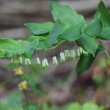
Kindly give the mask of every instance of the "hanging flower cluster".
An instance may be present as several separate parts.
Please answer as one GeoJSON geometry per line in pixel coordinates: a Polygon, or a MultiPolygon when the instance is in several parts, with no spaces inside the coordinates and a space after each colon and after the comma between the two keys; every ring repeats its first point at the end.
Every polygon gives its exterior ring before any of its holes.
{"type": "MultiPolygon", "coordinates": [[[[70,59],[74,59],[81,58],[79,57],[83,54],[84,55],[88,55],[88,52],[87,52],[83,49],[80,47],[76,49],[66,50],[65,50],[61,52],[60,51],[59,58],[58,58],[55,56],[52,57],[52,64],[54,65],[58,65],[61,61],[61,63],[66,61],[70,59]]],[[[42,60],[38,57],[37,56],[36,61],[37,64],[42,66],[43,67],[49,67],[49,62],[47,58],[45,58],[42,60]]],[[[30,65],[32,63],[30,59],[29,58],[25,58],[23,61],[23,59],[20,55],[19,60],[19,61],[22,65],[24,63],[26,65],[30,65]]],[[[13,60],[10,61],[15,62],[13,60]]]]}
{"type": "MultiPolygon", "coordinates": [[[[60,53],[59,56],[59,62],[56,56],[55,55],[52,59],[53,64],[56,65],[60,62],[64,62],[68,59],[80,58],[76,66],[76,71],[77,75],[80,75],[86,71],[90,68],[99,52],[103,51],[107,54],[103,45],[100,40],[110,40],[110,13],[103,0],[100,0],[97,10],[93,18],[90,22],[87,22],[82,15],[76,12],[76,10],[66,5],[62,5],[58,3],[54,0],[50,0],[50,7],[53,18],[53,22],[50,21],[41,23],[26,23],[25,25],[29,30],[31,32],[25,40],[14,40],[10,38],[0,38],[0,58],[12,58],[12,62],[13,62],[13,58],[15,58],[19,56],[23,56],[19,58],[21,64],[25,64],[26,65],[31,64],[31,61],[27,56],[31,58],[36,50],[43,51],[44,51],[56,48],[56,47],[65,42],[72,42],[81,47],[77,50],[66,50],[60,53]],[[87,53],[88,55],[87,57],[83,55],[81,56],[82,53],[86,55],[87,53]]],[[[36,59],[37,64],[44,66],[42,67],[48,67],[49,65],[47,57],[46,59],[45,57],[42,61],[38,56],[36,59]]]]}

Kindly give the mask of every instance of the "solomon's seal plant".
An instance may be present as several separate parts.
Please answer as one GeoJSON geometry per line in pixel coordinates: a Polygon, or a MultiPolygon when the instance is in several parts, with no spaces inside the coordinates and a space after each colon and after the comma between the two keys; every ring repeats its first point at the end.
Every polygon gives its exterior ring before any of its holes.
{"type": "MultiPolygon", "coordinates": [[[[31,62],[30,58],[33,56],[34,52],[40,50],[45,51],[47,50],[56,48],[56,47],[64,42],[68,41],[70,42],[74,42],[79,46],[77,50],[75,49],[62,51],[59,56],[60,56],[60,61],[62,62],[67,60],[68,58],[71,59],[79,58],[79,61],[76,67],[76,71],[79,76],[83,73],[90,67],[98,53],[105,50],[100,40],[100,39],[105,40],[110,40],[110,13],[107,9],[103,1],[101,0],[98,6],[96,13],[93,18],[90,22],[86,22],[86,21],[83,16],[79,14],[73,9],[68,6],[59,4],[54,1],[50,0],[50,4],[51,10],[53,17],[54,22],[38,23],[28,23],[24,25],[31,31],[31,35],[25,40],[15,40],[8,38],[0,38],[0,58],[14,58],[18,57],[21,64],[23,63],[27,65],[27,64],[31,64],[31,62]]],[[[42,60],[41,60],[38,55],[36,59],[37,64],[41,65],[44,67],[48,67],[49,65],[48,59],[46,58],[42,60]]],[[[59,63],[57,57],[53,55],[52,61],[55,65],[59,63]]]]}

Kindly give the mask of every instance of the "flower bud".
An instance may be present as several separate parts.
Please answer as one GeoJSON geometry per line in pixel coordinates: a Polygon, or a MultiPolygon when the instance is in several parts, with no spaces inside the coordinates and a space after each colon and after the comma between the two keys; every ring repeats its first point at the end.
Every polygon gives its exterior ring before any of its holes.
{"type": "Polygon", "coordinates": [[[53,59],[53,64],[58,65],[58,61],[56,56],[54,56],[53,59]]]}
{"type": "Polygon", "coordinates": [[[27,81],[22,81],[18,86],[20,90],[27,90],[28,89],[28,85],[27,81]]]}

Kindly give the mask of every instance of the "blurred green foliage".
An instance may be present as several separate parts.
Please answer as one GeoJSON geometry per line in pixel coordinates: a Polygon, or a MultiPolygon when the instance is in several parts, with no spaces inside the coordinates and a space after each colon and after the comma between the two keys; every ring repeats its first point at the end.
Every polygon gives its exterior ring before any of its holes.
{"type": "Polygon", "coordinates": [[[28,103],[28,104],[24,106],[24,108],[20,106],[23,102],[21,104],[21,99],[22,95],[17,93],[17,95],[15,92],[13,95],[12,93],[10,97],[9,95],[9,99],[4,103],[5,102],[0,102],[0,110],[105,110],[104,106],[100,106],[93,102],[87,102],[83,104],[80,104],[76,102],[71,103],[63,106],[64,107],[56,106],[52,106],[50,107],[46,104],[38,105],[40,106],[30,103],[28,103]]]}

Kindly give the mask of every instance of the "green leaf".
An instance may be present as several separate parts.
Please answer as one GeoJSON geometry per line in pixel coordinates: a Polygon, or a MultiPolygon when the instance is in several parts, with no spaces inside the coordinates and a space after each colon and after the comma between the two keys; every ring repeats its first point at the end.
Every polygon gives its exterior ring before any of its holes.
{"type": "Polygon", "coordinates": [[[10,93],[12,94],[8,96],[8,102],[7,103],[9,110],[23,110],[22,105],[21,107],[21,102],[24,97],[23,95],[17,92],[13,92],[15,93],[10,93]],[[16,99],[16,100],[15,101],[15,99],[16,99]]]}
{"type": "Polygon", "coordinates": [[[83,33],[84,33],[90,36],[94,36],[94,37],[98,35],[100,35],[98,34],[102,31],[103,25],[99,18],[97,17],[95,17],[90,23],[86,24],[83,28],[83,33]]]}
{"type": "Polygon", "coordinates": [[[33,49],[37,49],[37,50],[44,50],[47,49],[49,46],[47,42],[47,37],[46,36],[35,36],[35,35],[31,35],[31,36],[29,36],[28,40],[30,42],[30,45],[29,46],[30,49],[28,49],[32,51],[33,49]],[[32,50],[31,49],[32,49],[32,50]]]}
{"type": "Polygon", "coordinates": [[[2,49],[0,49],[0,58],[4,58],[6,52],[2,49]]]}
{"type": "Polygon", "coordinates": [[[29,44],[29,42],[20,40],[14,40],[6,38],[0,38],[0,51],[1,51],[0,55],[1,57],[0,58],[7,57],[12,57],[17,55],[21,55],[24,54],[29,44]]]}
{"type": "Polygon", "coordinates": [[[16,49],[17,47],[16,51],[14,50],[16,53],[20,54],[24,54],[27,49],[28,48],[30,43],[28,41],[24,40],[17,40],[16,43],[17,41],[17,45],[16,49]]]}
{"type": "Polygon", "coordinates": [[[106,27],[110,26],[110,12],[109,11],[102,0],[101,0],[98,6],[98,9],[96,15],[97,17],[97,14],[100,14],[100,19],[104,25],[104,28],[106,25],[106,27]]]}
{"type": "Polygon", "coordinates": [[[51,22],[47,22],[45,23],[26,23],[25,26],[33,33],[31,34],[38,35],[45,34],[50,32],[53,27],[54,24],[51,22]]]}
{"type": "Polygon", "coordinates": [[[28,57],[32,57],[33,53],[34,55],[35,48],[37,45],[37,41],[35,40],[31,42],[28,48],[25,53],[26,56],[28,57]]]}
{"type": "Polygon", "coordinates": [[[94,56],[90,54],[88,56],[82,55],[81,56],[76,67],[76,71],[78,76],[79,76],[85,72],[85,71],[89,69],[93,62],[95,58],[96,57],[92,57],[94,56]]]}
{"type": "Polygon", "coordinates": [[[82,75],[84,72],[88,70],[93,63],[93,62],[95,59],[98,53],[103,50],[103,47],[99,46],[99,47],[96,52],[94,57],[92,54],[85,55],[81,55],[81,56],[76,67],[76,71],[78,76],[82,75]]]}
{"type": "Polygon", "coordinates": [[[28,39],[28,40],[30,43],[30,44],[27,50],[27,53],[26,55],[29,57],[31,57],[35,49],[36,50],[47,50],[55,48],[63,42],[65,41],[59,38],[58,39],[58,43],[55,45],[50,45],[48,42],[48,36],[40,36],[30,35],[28,39]],[[31,53],[28,54],[29,51],[31,53]],[[29,55],[30,56],[28,56],[28,55],[29,55]]]}
{"type": "Polygon", "coordinates": [[[110,27],[107,27],[103,28],[102,32],[97,36],[97,38],[106,40],[110,40],[110,27]]]}
{"type": "Polygon", "coordinates": [[[21,62],[18,61],[14,62],[9,62],[7,65],[7,69],[11,71],[14,70],[14,69],[19,67],[20,63],[21,62]]]}
{"type": "Polygon", "coordinates": [[[78,45],[80,46],[86,51],[94,55],[98,47],[98,44],[95,39],[91,37],[86,35],[82,35],[80,39],[77,40],[78,45]]]}
{"type": "Polygon", "coordinates": [[[82,108],[82,110],[89,110],[87,109],[92,110],[99,110],[99,107],[94,103],[87,102],[89,103],[85,103],[82,108]]]}
{"type": "Polygon", "coordinates": [[[69,41],[74,41],[80,38],[81,36],[81,29],[82,25],[75,25],[77,26],[72,26],[67,29],[66,28],[66,32],[65,30],[61,37],[62,38],[69,41]]]}
{"type": "Polygon", "coordinates": [[[43,110],[50,110],[50,107],[46,104],[45,103],[42,107],[43,110]]]}
{"type": "Polygon", "coordinates": [[[67,110],[81,110],[81,105],[78,103],[71,103],[73,104],[70,104],[67,106],[67,110]]]}
{"type": "Polygon", "coordinates": [[[13,48],[13,46],[17,46],[17,42],[11,39],[5,38],[0,38],[0,49],[4,49],[2,50],[7,49],[7,50],[13,48]]]}
{"type": "Polygon", "coordinates": [[[49,35],[48,42],[49,45],[52,45],[57,43],[57,38],[63,33],[64,29],[64,25],[62,24],[58,21],[57,21],[49,35]]]}
{"type": "Polygon", "coordinates": [[[38,110],[38,106],[35,104],[27,103],[29,104],[25,104],[25,107],[24,105],[23,110],[38,110]]]}
{"type": "Polygon", "coordinates": [[[82,16],[79,14],[73,9],[68,6],[62,5],[59,4],[54,1],[51,1],[51,9],[53,17],[55,21],[60,20],[60,22],[67,26],[81,24],[85,23],[85,21],[83,17],[84,16],[82,16]]]}

